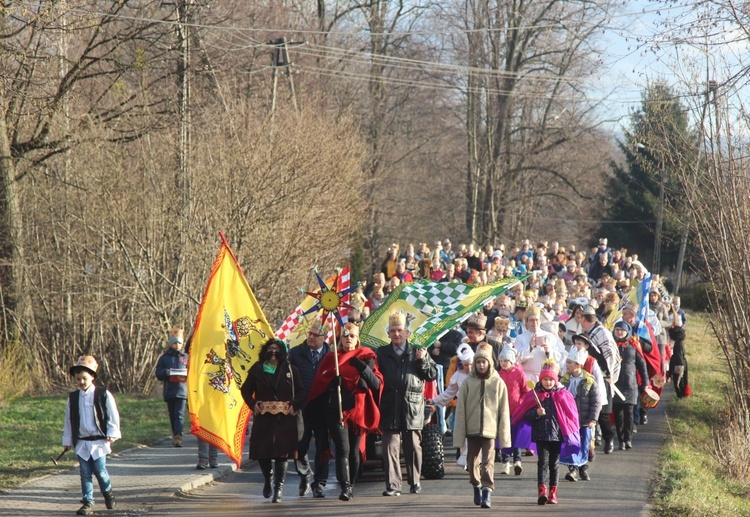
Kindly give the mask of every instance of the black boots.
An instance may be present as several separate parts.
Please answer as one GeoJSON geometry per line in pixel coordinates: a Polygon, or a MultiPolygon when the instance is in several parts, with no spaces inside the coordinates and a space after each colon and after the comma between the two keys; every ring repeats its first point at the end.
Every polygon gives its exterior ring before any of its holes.
{"type": "Polygon", "coordinates": [[[311,482],[313,478],[313,474],[311,473],[300,476],[299,489],[299,497],[303,497],[311,492],[311,482]]]}
{"type": "Polygon", "coordinates": [[[116,502],[115,497],[111,489],[107,492],[102,492],[105,501],[105,505],[107,509],[114,509],[116,506],[116,502]]]}
{"type": "Polygon", "coordinates": [[[349,462],[348,458],[336,458],[336,471],[337,479],[341,488],[339,499],[342,501],[349,501],[353,496],[350,480],[349,462]]]}
{"type": "Polygon", "coordinates": [[[286,458],[275,459],[274,478],[274,489],[272,503],[278,503],[282,502],[282,492],[288,465],[286,458]]]}
{"type": "Polygon", "coordinates": [[[481,503],[481,497],[482,495],[480,486],[473,486],[473,494],[474,498],[473,501],[476,506],[479,506],[481,503]]]}
{"type": "Polygon", "coordinates": [[[258,461],[259,466],[264,477],[263,497],[267,499],[271,497],[272,493],[273,476],[272,467],[272,460],[268,459],[262,459],[258,461]]]}
{"type": "Polygon", "coordinates": [[[491,508],[491,495],[492,489],[485,487],[481,487],[481,508],[491,508]]]}

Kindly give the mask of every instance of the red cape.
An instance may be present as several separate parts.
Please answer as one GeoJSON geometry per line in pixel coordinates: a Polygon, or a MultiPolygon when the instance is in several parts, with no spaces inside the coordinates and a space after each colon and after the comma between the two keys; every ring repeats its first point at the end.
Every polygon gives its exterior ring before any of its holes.
{"type": "MultiPolygon", "coordinates": [[[[647,354],[643,351],[638,336],[631,336],[628,341],[635,349],[640,356],[645,360],[649,377],[647,383],[660,397],[662,392],[663,386],[656,386],[651,380],[656,374],[661,378],[660,367],[661,356],[658,345],[652,345],[652,350],[647,354]]],[[[641,377],[640,373],[636,372],[639,380],[639,386],[641,385],[640,378],[641,377]]],[[[654,343],[656,342],[653,332],[650,332],[651,337],[654,339],[654,343]]]]}
{"type": "MultiPolygon", "coordinates": [[[[348,363],[351,358],[356,357],[367,363],[376,358],[374,351],[364,346],[351,351],[338,353],[339,372],[343,387],[355,394],[355,403],[353,408],[343,412],[343,423],[358,434],[377,431],[379,424],[380,416],[379,403],[383,387],[383,378],[377,367],[377,363],[373,363],[373,371],[380,381],[380,387],[375,394],[371,389],[364,389],[359,386],[360,372],[354,367],[348,363]]],[[[334,352],[329,352],[322,360],[315,377],[308,398],[308,402],[325,393],[336,375],[334,352]]]]}

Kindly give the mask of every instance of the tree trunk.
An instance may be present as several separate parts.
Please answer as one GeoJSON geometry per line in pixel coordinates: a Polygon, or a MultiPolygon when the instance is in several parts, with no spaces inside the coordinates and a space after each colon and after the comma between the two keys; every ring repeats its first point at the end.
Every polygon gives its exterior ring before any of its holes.
{"type": "Polygon", "coordinates": [[[2,335],[5,341],[17,341],[21,336],[22,323],[28,316],[30,309],[29,297],[24,288],[24,255],[22,237],[22,218],[20,207],[18,188],[15,179],[15,166],[11,151],[5,115],[6,111],[5,99],[0,92],[0,164],[0,293],[2,305],[0,312],[2,316],[2,335]]]}

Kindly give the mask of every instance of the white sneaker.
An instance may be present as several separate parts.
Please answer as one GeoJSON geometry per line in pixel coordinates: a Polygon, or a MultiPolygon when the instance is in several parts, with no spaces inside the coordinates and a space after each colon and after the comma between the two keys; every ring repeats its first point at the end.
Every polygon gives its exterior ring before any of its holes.
{"type": "Polygon", "coordinates": [[[510,473],[511,466],[510,462],[506,462],[503,466],[500,471],[500,474],[505,475],[509,475],[510,473]]]}

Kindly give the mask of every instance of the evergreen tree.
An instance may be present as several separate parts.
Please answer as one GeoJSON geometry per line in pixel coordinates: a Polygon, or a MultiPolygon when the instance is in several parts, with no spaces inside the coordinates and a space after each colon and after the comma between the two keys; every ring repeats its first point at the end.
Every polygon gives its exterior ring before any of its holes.
{"type": "Polygon", "coordinates": [[[624,164],[612,163],[613,174],[607,187],[608,197],[602,219],[609,221],[602,224],[600,234],[609,236],[611,244],[627,248],[632,252],[638,253],[640,259],[650,270],[654,251],[654,242],[658,216],[661,182],[664,186],[664,205],[662,230],[661,271],[676,263],[682,226],[681,209],[681,196],[675,176],[677,169],[689,166],[695,158],[696,138],[690,129],[686,110],[668,86],[662,83],[651,83],[644,91],[640,108],[632,114],[629,129],[625,134],[625,140],[618,143],[625,157],[624,164]]]}

